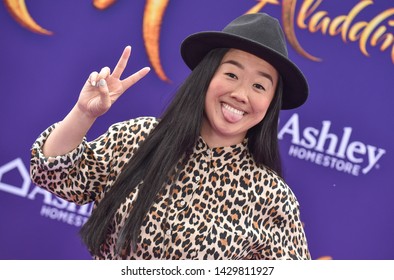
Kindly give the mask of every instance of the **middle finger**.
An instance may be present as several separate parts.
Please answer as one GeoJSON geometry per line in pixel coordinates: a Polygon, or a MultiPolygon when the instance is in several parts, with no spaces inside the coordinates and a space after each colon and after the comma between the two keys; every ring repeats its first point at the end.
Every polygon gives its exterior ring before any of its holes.
{"type": "Polygon", "coordinates": [[[106,79],[110,74],[110,68],[108,67],[103,67],[99,73],[98,78],[99,79],[106,79]]]}

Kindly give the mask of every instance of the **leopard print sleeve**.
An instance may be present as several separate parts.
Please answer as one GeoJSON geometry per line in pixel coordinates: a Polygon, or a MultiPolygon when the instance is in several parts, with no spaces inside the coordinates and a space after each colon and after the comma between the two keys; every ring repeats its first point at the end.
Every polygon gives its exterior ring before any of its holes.
{"type": "Polygon", "coordinates": [[[46,157],[43,155],[42,148],[47,138],[53,130],[58,124],[52,125],[41,134],[34,143],[31,150],[30,171],[32,182],[57,196],[66,200],[80,205],[100,200],[106,189],[112,185],[116,179],[122,168],[151,130],[157,123],[156,119],[152,117],[142,117],[135,119],[118,123],[111,126],[108,131],[93,141],[89,142],[84,138],[81,144],[67,154],[54,157],[46,157]]]}
{"type": "Polygon", "coordinates": [[[294,194],[284,181],[280,179],[278,180],[281,190],[280,199],[276,208],[276,215],[273,220],[271,232],[272,249],[272,257],[276,259],[310,260],[311,258],[302,221],[300,219],[300,215],[299,204],[294,194]]]}

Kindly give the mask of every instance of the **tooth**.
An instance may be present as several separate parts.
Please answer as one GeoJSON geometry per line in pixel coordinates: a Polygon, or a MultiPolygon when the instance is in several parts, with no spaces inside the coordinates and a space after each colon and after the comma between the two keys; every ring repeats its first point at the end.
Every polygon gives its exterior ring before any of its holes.
{"type": "Polygon", "coordinates": [[[232,112],[237,114],[242,115],[244,114],[244,112],[236,109],[227,104],[224,104],[224,107],[228,110],[232,112]]]}

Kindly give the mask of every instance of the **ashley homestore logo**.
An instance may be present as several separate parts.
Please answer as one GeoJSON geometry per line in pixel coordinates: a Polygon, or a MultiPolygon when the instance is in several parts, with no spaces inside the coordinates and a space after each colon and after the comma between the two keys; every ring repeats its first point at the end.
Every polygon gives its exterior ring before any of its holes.
{"type": "MultiPolygon", "coordinates": [[[[78,227],[82,226],[87,220],[90,214],[92,205],[90,204],[79,206],[75,204],[56,197],[47,191],[37,186],[31,186],[31,180],[28,171],[21,158],[17,158],[0,167],[0,191],[2,191],[31,200],[42,200],[43,203],[40,210],[40,216],[78,227]],[[17,176],[22,178],[22,182],[20,186],[16,186],[6,182],[5,177],[9,178],[9,176],[17,176]]],[[[17,177],[15,181],[21,181],[17,177]]]]}
{"type": "Polygon", "coordinates": [[[352,132],[352,127],[344,127],[341,136],[330,131],[331,125],[331,121],[327,120],[322,121],[321,127],[310,127],[300,128],[300,122],[299,115],[295,113],[288,120],[279,130],[278,138],[281,140],[290,139],[291,144],[287,155],[329,168],[356,176],[369,173],[373,167],[378,167],[378,162],[387,150],[359,141],[353,140],[351,136],[352,132]]]}

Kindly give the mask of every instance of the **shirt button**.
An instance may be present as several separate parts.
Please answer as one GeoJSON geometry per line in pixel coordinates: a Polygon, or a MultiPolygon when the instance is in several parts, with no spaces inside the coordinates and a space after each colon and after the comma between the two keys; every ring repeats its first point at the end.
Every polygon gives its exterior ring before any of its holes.
{"type": "Polygon", "coordinates": [[[169,228],[166,232],[166,235],[171,235],[171,230],[169,228]]]}
{"type": "Polygon", "coordinates": [[[196,182],[200,181],[201,177],[200,179],[200,176],[196,176],[195,178],[196,182]]]}
{"type": "Polygon", "coordinates": [[[180,201],[180,205],[183,206],[185,206],[185,201],[181,200],[183,201],[180,201]]]}

